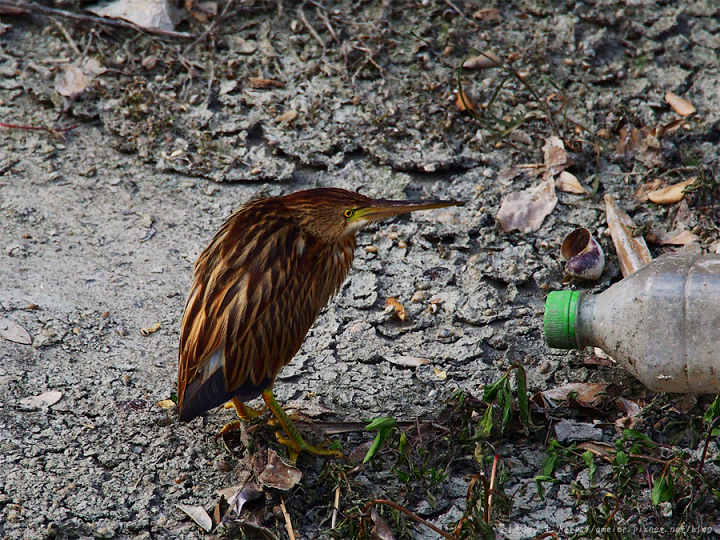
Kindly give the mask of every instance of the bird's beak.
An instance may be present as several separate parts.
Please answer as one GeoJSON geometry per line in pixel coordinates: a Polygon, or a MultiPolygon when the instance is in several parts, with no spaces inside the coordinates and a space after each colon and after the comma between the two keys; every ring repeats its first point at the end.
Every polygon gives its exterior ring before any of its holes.
{"type": "Polygon", "coordinates": [[[400,214],[423,210],[437,209],[446,207],[463,205],[463,202],[455,201],[433,200],[406,200],[402,201],[379,199],[374,199],[369,206],[357,209],[355,213],[355,219],[363,221],[380,221],[400,214]]]}

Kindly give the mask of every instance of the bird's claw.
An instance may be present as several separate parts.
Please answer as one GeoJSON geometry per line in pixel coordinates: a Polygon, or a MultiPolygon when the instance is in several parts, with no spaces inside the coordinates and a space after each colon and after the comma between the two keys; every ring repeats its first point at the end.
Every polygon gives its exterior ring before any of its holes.
{"type": "Polygon", "coordinates": [[[225,434],[236,430],[240,429],[241,425],[241,420],[237,420],[227,424],[219,431],[215,437],[216,441],[225,434]]]}
{"type": "Polygon", "coordinates": [[[308,444],[302,439],[289,438],[284,436],[280,430],[276,434],[277,441],[287,448],[289,458],[294,464],[301,452],[305,452],[324,457],[328,457],[341,458],[345,457],[342,451],[322,448],[308,444]]]}

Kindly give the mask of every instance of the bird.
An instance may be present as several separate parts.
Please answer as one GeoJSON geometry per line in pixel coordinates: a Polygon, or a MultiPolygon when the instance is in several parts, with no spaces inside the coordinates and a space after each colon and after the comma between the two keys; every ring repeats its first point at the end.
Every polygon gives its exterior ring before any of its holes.
{"type": "Polygon", "coordinates": [[[366,226],[403,213],[454,206],[462,203],[450,200],[392,200],[371,198],[363,194],[337,188],[315,188],[279,196],[254,199],[246,203],[227,219],[198,258],[194,266],[193,280],[184,309],[179,346],[177,400],[179,421],[187,422],[229,401],[234,405],[240,419],[247,420],[255,414],[244,403],[261,396],[287,436],[278,431],[276,438],[286,447],[293,462],[302,451],[321,456],[341,456],[341,452],[309,445],[273,396],[273,384],[279,372],[296,354],[313,322],[343,284],[353,262],[357,233],[366,226]]]}

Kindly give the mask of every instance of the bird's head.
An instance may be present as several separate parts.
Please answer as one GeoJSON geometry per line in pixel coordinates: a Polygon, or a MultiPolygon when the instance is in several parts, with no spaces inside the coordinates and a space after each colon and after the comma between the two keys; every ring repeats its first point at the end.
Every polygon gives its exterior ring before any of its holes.
{"type": "Polygon", "coordinates": [[[307,231],[329,242],[338,241],[348,235],[353,234],[370,224],[401,214],[421,210],[426,210],[461,205],[462,202],[438,200],[397,200],[373,199],[358,193],[336,188],[319,188],[294,193],[286,197],[286,204],[297,213],[298,222],[307,231]]]}

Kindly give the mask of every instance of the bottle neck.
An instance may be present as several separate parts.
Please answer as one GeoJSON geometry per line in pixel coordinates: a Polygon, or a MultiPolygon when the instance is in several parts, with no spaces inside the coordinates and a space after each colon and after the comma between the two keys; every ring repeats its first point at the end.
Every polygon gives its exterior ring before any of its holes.
{"type": "Polygon", "coordinates": [[[588,346],[598,346],[598,342],[596,338],[594,324],[599,322],[595,320],[595,310],[597,299],[596,295],[586,294],[581,294],[578,300],[575,324],[575,335],[578,349],[582,349],[588,346]]]}

